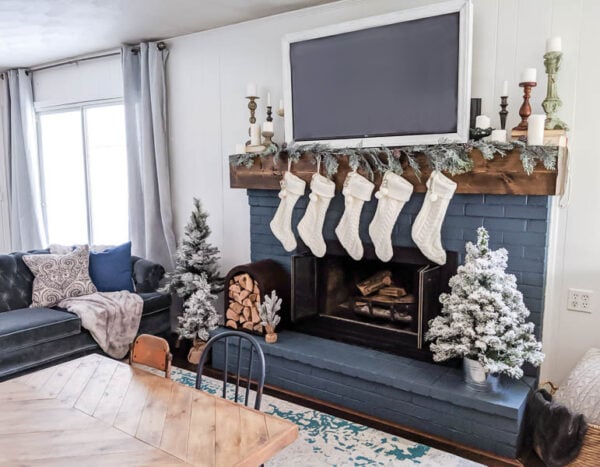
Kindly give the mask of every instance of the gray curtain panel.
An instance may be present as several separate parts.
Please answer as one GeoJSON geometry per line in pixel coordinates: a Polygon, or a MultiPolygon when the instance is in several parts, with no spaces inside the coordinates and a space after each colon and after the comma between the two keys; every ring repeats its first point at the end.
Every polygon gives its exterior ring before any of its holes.
{"type": "Polygon", "coordinates": [[[37,135],[33,97],[32,74],[22,69],[6,71],[2,80],[3,90],[4,112],[3,116],[6,159],[7,163],[11,248],[16,251],[22,251],[44,247],[48,243],[43,216],[39,161],[37,149],[37,135]]]}
{"type": "Polygon", "coordinates": [[[128,46],[122,47],[122,57],[128,164],[130,234],[132,242],[132,253],[163,265],[168,270],[172,270],[176,245],[173,227],[167,133],[165,66],[168,53],[166,49],[160,51],[156,42],[148,42],[135,47],[128,46]]]}

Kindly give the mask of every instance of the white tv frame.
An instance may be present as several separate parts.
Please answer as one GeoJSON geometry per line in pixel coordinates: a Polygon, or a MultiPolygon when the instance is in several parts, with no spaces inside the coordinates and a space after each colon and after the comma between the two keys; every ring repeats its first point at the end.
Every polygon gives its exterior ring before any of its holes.
{"type": "Polygon", "coordinates": [[[423,144],[438,144],[442,139],[461,142],[466,142],[469,138],[469,120],[471,88],[472,36],[472,0],[451,0],[446,2],[379,15],[285,35],[282,40],[284,105],[285,119],[285,137],[287,142],[294,141],[293,126],[293,109],[291,79],[290,44],[303,41],[408,21],[459,12],[459,66],[457,120],[457,131],[453,133],[357,138],[353,138],[301,141],[302,144],[320,143],[339,148],[359,146],[367,147],[388,146],[399,146],[423,144]]]}

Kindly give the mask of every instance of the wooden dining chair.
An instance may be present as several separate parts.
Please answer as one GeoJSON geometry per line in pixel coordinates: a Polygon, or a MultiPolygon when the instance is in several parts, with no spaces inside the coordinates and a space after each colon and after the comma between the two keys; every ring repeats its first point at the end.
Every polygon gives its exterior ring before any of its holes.
{"type": "Polygon", "coordinates": [[[229,360],[229,352],[230,342],[237,342],[237,357],[234,363],[235,372],[233,372],[235,391],[234,401],[239,402],[239,390],[242,377],[242,373],[246,373],[244,379],[246,387],[244,401],[244,405],[248,406],[249,400],[249,393],[251,389],[252,381],[252,375],[257,376],[255,383],[256,396],[254,406],[255,410],[260,410],[265,378],[265,361],[264,354],[257,340],[249,334],[237,331],[226,331],[210,339],[207,344],[202,354],[197,370],[196,385],[196,389],[201,389],[202,376],[209,351],[216,344],[221,342],[224,346],[224,353],[222,397],[226,399],[228,375],[230,374],[231,366],[229,360]],[[245,366],[244,371],[242,369],[242,363],[245,366]],[[243,356],[247,354],[247,359],[243,356]]]}
{"type": "Polygon", "coordinates": [[[143,334],[138,336],[130,347],[129,361],[130,365],[136,363],[160,370],[165,372],[165,377],[170,379],[172,356],[168,342],[163,338],[147,334],[143,334]]]}

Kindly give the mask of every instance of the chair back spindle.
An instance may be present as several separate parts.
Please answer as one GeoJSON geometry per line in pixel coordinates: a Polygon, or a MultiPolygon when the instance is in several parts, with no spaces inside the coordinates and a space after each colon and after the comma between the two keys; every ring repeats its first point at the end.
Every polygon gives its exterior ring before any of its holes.
{"type": "Polygon", "coordinates": [[[246,387],[244,401],[244,405],[248,406],[251,387],[253,380],[253,369],[257,377],[255,383],[256,396],[254,406],[256,410],[260,409],[265,378],[265,360],[263,352],[257,340],[252,335],[237,331],[226,331],[210,339],[207,344],[203,352],[197,369],[196,388],[201,390],[202,376],[209,352],[216,343],[223,343],[224,347],[223,355],[224,359],[223,372],[222,398],[227,398],[227,388],[230,366],[229,349],[231,340],[237,344],[237,351],[236,360],[231,362],[235,371],[232,378],[235,388],[234,399],[235,403],[240,402],[240,393],[239,388],[244,379],[246,387]],[[243,372],[242,364],[247,361],[247,371],[243,372]],[[257,363],[255,368],[254,359],[257,363]]]}

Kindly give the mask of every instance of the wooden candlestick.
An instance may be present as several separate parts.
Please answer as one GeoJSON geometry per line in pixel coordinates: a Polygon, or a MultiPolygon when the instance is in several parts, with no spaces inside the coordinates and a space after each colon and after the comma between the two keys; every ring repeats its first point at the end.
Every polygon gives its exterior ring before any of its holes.
{"type": "Polygon", "coordinates": [[[506,121],[508,113],[506,109],[508,105],[507,98],[508,100],[508,96],[501,96],[501,104],[500,102],[501,111],[499,112],[501,125],[501,129],[504,130],[506,129],[506,121]]]}
{"type": "Polygon", "coordinates": [[[527,130],[528,126],[528,118],[531,114],[531,107],[529,102],[531,93],[531,89],[538,84],[535,82],[522,82],[518,85],[524,88],[523,99],[523,103],[519,110],[519,115],[521,118],[521,122],[517,126],[512,129],[516,130],[527,130]]]}

